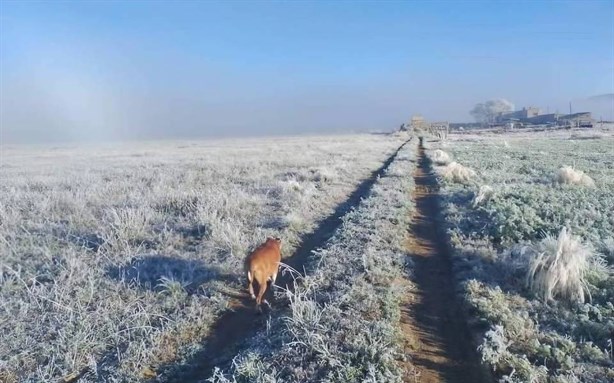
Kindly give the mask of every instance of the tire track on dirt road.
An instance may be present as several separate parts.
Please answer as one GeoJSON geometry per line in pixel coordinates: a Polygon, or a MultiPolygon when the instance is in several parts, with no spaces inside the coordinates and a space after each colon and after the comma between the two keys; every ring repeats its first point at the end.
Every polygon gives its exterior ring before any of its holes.
{"type": "Polygon", "coordinates": [[[449,252],[443,228],[438,224],[439,210],[439,194],[436,177],[432,172],[431,162],[425,154],[421,137],[418,153],[418,162],[414,175],[415,187],[412,198],[415,203],[407,244],[407,249],[414,262],[414,272],[412,278],[415,288],[408,296],[407,302],[403,305],[401,324],[405,339],[405,351],[411,355],[411,362],[414,367],[413,374],[405,379],[406,382],[432,383],[439,382],[491,382],[487,369],[482,367],[461,309],[455,295],[455,285],[449,252]]]}
{"type": "MultiPolygon", "coordinates": [[[[232,297],[229,304],[230,308],[219,317],[213,325],[210,336],[203,341],[205,347],[185,362],[173,368],[169,375],[160,376],[156,381],[190,383],[201,382],[212,376],[215,366],[225,370],[231,365],[232,360],[242,348],[244,342],[266,326],[266,315],[256,315],[253,302],[246,293],[243,297],[232,297]]],[[[305,236],[292,256],[282,259],[284,263],[297,270],[307,269],[312,252],[325,244],[342,222],[342,217],[354,207],[358,205],[363,197],[368,193],[372,186],[394,160],[401,149],[410,142],[411,138],[398,147],[392,155],[385,161],[381,167],[373,172],[370,177],[361,182],[345,201],[338,205],[332,214],[320,222],[315,230],[305,236]]],[[[293,280],[289,275],[283,276],[279,274],[277,285],[291,287],[293,280]]]]}

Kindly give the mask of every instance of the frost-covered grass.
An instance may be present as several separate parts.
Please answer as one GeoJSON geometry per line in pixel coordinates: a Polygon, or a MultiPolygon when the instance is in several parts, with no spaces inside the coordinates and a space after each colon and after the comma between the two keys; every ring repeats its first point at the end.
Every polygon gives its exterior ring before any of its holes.
{"type": "Polygon", "coordinates": [[[247,251],[270,234],[284,238],[284,256],[290,255],[302,236],[324,218],[403,141],[396,137],[364,135],[358,136],[283,138],[231,141],[159,142],[91,147],[2,147],[0,174],[0,382],[55,382],[61,377],[86,372],[80,381],[128,382],[141,380],[152,368],[178,360],[197,350],[219,313],[227,308],[229,291],[244,290],[240,267],[247,251]]]}
{"type": "Polygon", "coordinates": [[[359,206],[344,217],[342,225],[324,247],[313,255],[310,273],[297,280],[295,291],[281,292],[289,301],[289,309],[272,314],[269,329],[260,333],[249,342],[250,346],[237,355],[231,368],[226,371],[217,370],[213,380],[218,383],[244,382],[401,382],[403,374],[407,373],[398,362],[405,357],[399,335],[400,303],[407,288],[407,282],[403,282],[403,275],[408,272],[409,260],[405,253],[403,243],[411,209],[409,194],[413,184],[412,175],[414,164],[415,143],[404,148],[359,206]]]}
{"type": "MultiPolygon", "coordinates": [[[[611,253],[614,234],[614,141],[611,133],[604,133],[597,139],[580,138],[573,132],[547,133],[517,133],[506,135],[487,134],[451,136],[446,149],[460,163],[475,170],[477,174],[469,183],[461,184],[442,179],[443,211],[454,253],[454,266],[474,329],[485,335],[481,350],[484,361],[490,364],[502,382],[605,382],[614,380],[614,361],[612,353],[614,330],[614,282],[611,253]],[[582,187],[575,184],[553,183],[553,176],[566,164],[585,171],[595,180],[594,187],[582,187]],[[489,185],[497,192],[477,203],[481,185],[489,185]]],[[[438,147],[431,142],[431,149],[438,147]]]]}
{"type": "Polygon", "coordinates": [[[533,252],[529,252],[527,262],[528,266],[527,279],[528,285],[535,294],[543,298],[546,302],[556,299],[561,299],[571,303],[584,303],[587,297],[590,297],[590,285],[588,281],[589,274],[602,267],[604,261],[598,255],[594,254],[592,249],[582,243],[580,239],[569,233],[564,227],[557,237],[549,235],[538,243],[533,252]]]}
{"type": "Polygon", "coordinates": [[[432,159],[436,164],[441,165],[445,165],[451,162],[451,159],[448,153],[440,149],[435,149],[437,150],[434,150],[431,156],[432,159]]]}
{"type": "Polygon", "coordinates": [[[473,207],[476,207],[487,202],[494,196],[495,192],[493,188],[491,186],[487,185],[481,185],[478,190],[474,195],[472,202],[473,207]]]}
{"type": "Polygon", "coordinates": [[[581,170],[577,170],[569,166],[562,166],[558,171],[556,175],[556,182],[563,184],[568,184],[592,187],[596,185],[593,179],[582,171],[581,170]]]}
{"type": "Polygon", "coordinates": [[[451,162],[441,170],[441,175],[446,179],[459,183],[466,183],[476,176],[476,174],[474,170],[460,164],[456,162],[451,162]]]}

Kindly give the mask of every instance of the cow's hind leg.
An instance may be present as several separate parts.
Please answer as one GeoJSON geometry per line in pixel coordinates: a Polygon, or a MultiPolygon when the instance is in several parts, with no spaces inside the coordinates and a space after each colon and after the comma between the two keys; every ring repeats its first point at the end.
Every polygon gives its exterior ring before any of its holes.
{"type": "MultiPolygon", "coordinates": [[[[275,272],[269,279],[271,287],[272,290],[275,284],[277,276],[277,272],[275,272]]],[[[265,299],[263,301],[266,305],[270,307],[271,306],[269,302],[265,299]]]]}
{"type": "Polygon", "coordinates": [[[253,282],[253,276],[250,270],[247,273],[248,284],[248,288],[250,295],[252,299],[255,299],[256,297],[254,293],[253,282]]]}
{"type": "Polygon", "coordinates": [[[265,279],[262,281],[258,281],[259,287],[258,295],[256,299],[257,306],[259,311],[261,311],[261,305],[263,297],[267,289],[267,280],[265,279]]]}

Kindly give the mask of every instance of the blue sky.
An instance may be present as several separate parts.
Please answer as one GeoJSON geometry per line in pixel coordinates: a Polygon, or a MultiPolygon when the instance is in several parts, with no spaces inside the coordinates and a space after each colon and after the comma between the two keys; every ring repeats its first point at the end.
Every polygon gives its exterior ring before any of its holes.
{"type": "MultiPolygon", "coordinates": [[[[535,105],[552,112],[567,110],[569,101],[582,106],[584,98],[614,92],[614,1],[548,1],[312,2],[82,1],[5,2],[1,2],[0,20],[2,137],[5,142],[125,139],[207,136],[233,136],[381,130],[393,129],[415,112],[430,119],[468,121],[472,105],[491,98],[507,98],[518,106],[535,105]]],[[[608,104],[598,114],[611,112],[608,104]]]]}

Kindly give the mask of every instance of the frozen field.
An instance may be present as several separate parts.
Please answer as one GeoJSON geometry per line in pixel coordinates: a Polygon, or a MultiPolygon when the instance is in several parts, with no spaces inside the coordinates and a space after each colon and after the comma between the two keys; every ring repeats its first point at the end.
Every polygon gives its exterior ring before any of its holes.
{"type": "Polygon", "coordinates": [[[614,137],[609,129],[573,131],[453,134],[446,142],[425,138],[426,154],[415,138],[399,149],[408,137],[369,135],[224,141],[164,142],[72,148],[5,147],[2,154],[0,208],[0,311],[0,378],[4,381],[124,382],[137,381],[192,382],[298,382],[465,381],[484,376],[478,358],[502,382],[601,382],[613,380],[614,288],[614,137]],[[244,303],[243,256],[269,234],[284,238],[283,258],[300,271],[293,289],[277,288],[277,298],[269,315],[258,317],[244,303]],[[466,333],[465,319],[474,334],[473,342],[454,333],[466,333]]]}
{"type": "Polygon", "coordinates": [[[553,132],[498,134],[455,134],[447,144],[431,142],[431,159],[441,161],[437,167],[442,185],[443,213],[453,249],[453,264],[467,307],[469,320],[478,332],[485,335],[480,348],[483,360],[491,366],[496,376],[506,382],[605,382],[614,379],[612,345],[614,334],[614,279],[612,273],[614,257],[614,138],[611,131],[577,130],[553,132]],[[573,167],[573,172],[560,172],[563,166],[573,167]],[[436,148],[443,150],[451,158],[442,160],[443,156],[436,148]]]}
{"type": "Polygon", "coordinates": [[[56,382],[61,376],[69,381],[80,375],[82,381],[134,381],[144,379],[158,366],[173,363],[198,350],[213,321],[227,308],[230,295],[243,293],[242,260],[248,250],[271,234],[284,239],[283,256],[291,255],[303,236],[310,231],[353,191],[357,184],[377,169],[403,141],[399,138],[381,135],[257,139],[253,140],[166,142],[69,148],[3,147],[0,169],[0,338],[0,381],[56,382]]]}

